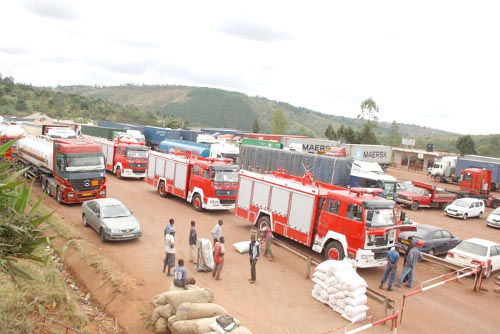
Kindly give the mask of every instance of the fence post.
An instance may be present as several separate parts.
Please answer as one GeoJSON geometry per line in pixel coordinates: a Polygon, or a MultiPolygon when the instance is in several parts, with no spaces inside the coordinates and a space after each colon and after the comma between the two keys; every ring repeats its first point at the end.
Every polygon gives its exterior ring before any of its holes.
{"type": "Polygon", "coordinates": [[[306,278],[309,279],[310,277],[310,272],[312,259],[311,257],[307,257],[306,266],[306,278]]]}

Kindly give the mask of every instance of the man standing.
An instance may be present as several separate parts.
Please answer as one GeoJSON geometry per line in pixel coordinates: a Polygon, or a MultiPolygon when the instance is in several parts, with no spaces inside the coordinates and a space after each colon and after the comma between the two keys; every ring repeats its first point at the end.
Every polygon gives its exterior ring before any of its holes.
{"type": "MultiPolygon", "coordinates": [[[[407,239],[408,243],[409,243],[406,249],[404,256],[404,265],[406,264],[407,258],[408,255],[410,251],[414,246],[413,241],[413,237],[411,236],[410,235],[407,239]]],[[[407,282],[408,280],[408,276],[406,276],[403,281],[403,282],[407,282]]]]}
{"type": "Polygon", "coordinates": [[[260,244],[256,241],[256,237],[253,233],[251,236],[251,241],[249,245],[249,254],[251,270],[251,278],[249,279],[249,283],[251,284],[255,283],[256,279],[256,264],[260,256],[260,244]]]}
{"type": "Polygon", "coordinates": [[[169,224],[166,227],[164,231],[164,237],[169,234],[170,229],[173,227],[174,223],[174,219],[170,218],[169,220],[169,224]]]}
{"type": "Polygon", "coordinates": [[[175,237],[174,239],[175,233],[175,228],[173,227],[169,230],[169,234],[165,235],[166,247],[166,256],[164,262],[163,272],[165,272],[165,269],[168,265],[168,269],[167,276],[172,276],[171,272],[171,268],[175,266],[175,237]]]}
{"type": "Polygon", "coordinates": [[[219,218],[218,222],[212,230],[211,233],[214,239],[214,245],[219,240],[222,235],[222,230],[223,220],[219,218]]]}
{"type": "Polygon", "coordinates": [[[178,267],[174,267],[174,280],[173,282],[175,287],[181,287],[187,290],[187,289],[186,285],[191,284],[195,284],[195,279],[190,277],[191,278],[187,278],[187,271],[185,267],[184,266],[184,260],[179,258],[178,263],[178,267]]]}
{"type": "Polygon", "coordinates": [[[402,272],[398,281],[396,285],[397,287],[401,287],[401,285],[405,277],[408,276],[408,281],[407,286],[411,288],[412,287],[414,271],[416,267],[417,263],[421,261],[423,257],[417,247],[412,247],[408,254],[406,258],[406,261],[402,272]]]}
{"type": "Polygon", "coordinates": [[[190,252],[189,259],[190,262],[196,263],[197,259],[197,248],[196,244],[197,242],[197,233],[195,229],[195,221],[191,221],[191,227],[189,237],[190,252]]]}
{"type": "Polygon", "coordinates": [[[214,261],[215,265],[213,270],[212,273],[212,277],[216,277],[216,280],[220,280],[220,274],[223,267],[224,259],[224,255],[225,251],[224,246],[224,237],[220,237],[219,241],[215,243],[214,252],[214,261]]]}
{"type": "Polygon", "coordinates": [[[272,252],[271,247],[273,241],[272,238],[273,236],[271,228],[269,225],[267,225],[264,230],[264,239],[266,243],[265,255],[266,257],[268,256],[270,257],[269,261],[273,262],[274,260],[274,256],[272,252]]]}
{"type": "Polygon", "coordinates": [[[384,284],[389,276],[390,273],[390,276],[387,291],[392,291],[392,285],[393,285],[397,270],[397,263],[400,257],[399,253],[394,249],[392,249],[388,252],[387,256],[387,260],[388,260],[385,272],[382,278],[379,288],[382,289],[384,284]]]}

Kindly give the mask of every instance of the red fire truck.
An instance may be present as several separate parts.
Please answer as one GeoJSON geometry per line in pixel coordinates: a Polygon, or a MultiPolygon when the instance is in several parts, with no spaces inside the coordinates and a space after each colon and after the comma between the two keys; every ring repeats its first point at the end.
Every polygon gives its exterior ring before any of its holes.
{"type": "Polygon", "coordinates": [[[101,138],[94,138],[95,142],[102,146],[102,150],[105,158],[106,169],[115,174],[119,178],[135,178],[144,179],[146,175],[149,148],[143,143],[138,143],[135,139],[123,137],[118,137],[113,140],[109,140],[101,138]]]}
{"type": "Polygon", "coordinates": [[[38,178],[45,192],[55,197],[58,203],[79,203],[93,199],[106,197],[106,188],[104,159],[101,148],[90,139],[55,139],[44,136],[28,136],[18,140],[18,157],[20,164],[31,167],[23,175],[28,178],[38,178]]]}
{"type": "Polygon", "coordinates": [[[0,124],[0,145],[3,145],[10,141],[14,141],[7,151],[3,158],[7,160],[15,159],[17,156],[17,140],[22,137],[26,136],[26,131],[21,127],[17,125],[11,124],[0,124]]]}
{"type": "Polygon", "coordinates": [[[194,208],[198,211],[207,210],[225,210],[234,208],[238,177],[238,166],[233,165],[231,159],[204,158],[190,155],[189,153],[185,154],[167,154],[154,151],[150,151],[149,155],[147,175],[146,179],[148,183],[156,187],[161,197],[166,197],[170,194],[184,199],[188,202],[193,204],[194,208]]]}
{"type": "Polygon", "coordinates": [[[314,252],[323,253],[326,259],[340,260],[352,251],[360,268],[382,266],[386,264],[386,254],[395,244],[399,230],[415,230],[414,226],[402,225],[405,217],[393,201],[376,196],[383,189],[367,188],[356,188],[346,189],[314,181],[312,175],[308,173],[302,178],[277,172],[270,174],[260,174],[242,170],[239,175],[238,192],[235,214],[251,222],[260,229],[269,224],[275,234],[281,235],[312,248],[314,252]]]}

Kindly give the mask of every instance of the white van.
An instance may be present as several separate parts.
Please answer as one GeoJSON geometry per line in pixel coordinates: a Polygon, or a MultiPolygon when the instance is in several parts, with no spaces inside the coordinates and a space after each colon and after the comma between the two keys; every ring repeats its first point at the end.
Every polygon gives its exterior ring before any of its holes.
{"type": "Polygon", "coordinates": [[[453,217],[461,218],[465,220],[470,217],[477,217],[481,218],[484,214],[485,210],[485,206],[483,200],[478,199],[474,198],[461,198],[456,200],[446,207],[444,211],[446,215],[453,217]]]}

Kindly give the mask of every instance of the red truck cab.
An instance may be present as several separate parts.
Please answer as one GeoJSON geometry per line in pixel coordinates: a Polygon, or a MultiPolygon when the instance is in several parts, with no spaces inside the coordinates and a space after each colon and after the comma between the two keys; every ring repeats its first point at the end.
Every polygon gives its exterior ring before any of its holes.
{"type": "Polygon", "coordinates": [[[397,201],[409,207],[413,210],[416,210],[420,207],[424,207],[428,208],[433,207],[437,207],[442,208],[456,199],[456,195],[445,190],[437,187],[434,185],[422,182],[415,181],[411,181],[411,184],[407,184],[406,190],[399,190],[397,193],[397,201]]]}

